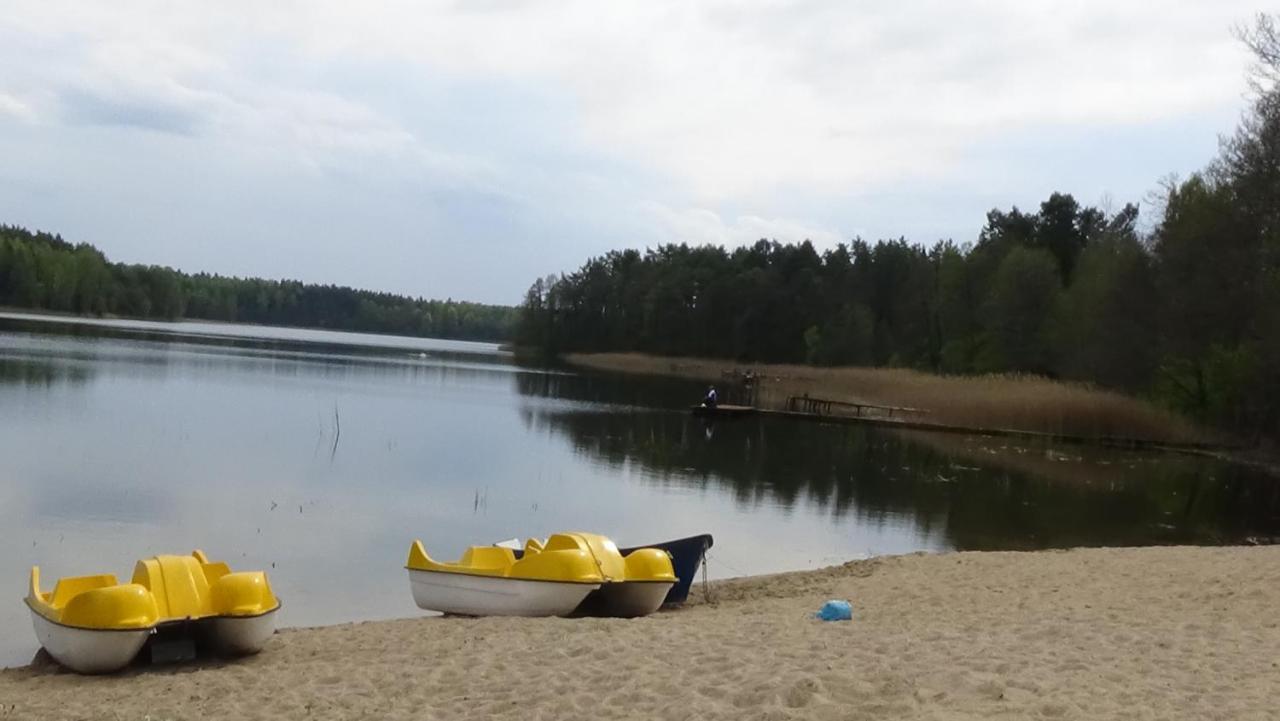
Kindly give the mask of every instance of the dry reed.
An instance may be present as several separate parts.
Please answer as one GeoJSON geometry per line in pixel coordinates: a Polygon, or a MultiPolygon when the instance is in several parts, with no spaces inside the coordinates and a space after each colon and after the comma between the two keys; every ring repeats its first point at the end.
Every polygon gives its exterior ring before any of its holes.
{"type": "Polygon", "coordinates": [[[782,408],[789,396],[808,395],[825,399],[921,409],[920,420],[973,428],[1021,430],[1086,437],[1130,438],[1179,443],[1212,441],[1208,433],[1181,417],[1139,399],[1084,384],[1024,375],[943,376],[907,369],[850,367],[827,368],[797,365],[741,364],[715,359],[661,357],[634,353],[569,354],[565,360],[574,365],[609,371],[679,377],[712,381],[749,371],[761,379],[756,401],[762,407],[782,408]]]}

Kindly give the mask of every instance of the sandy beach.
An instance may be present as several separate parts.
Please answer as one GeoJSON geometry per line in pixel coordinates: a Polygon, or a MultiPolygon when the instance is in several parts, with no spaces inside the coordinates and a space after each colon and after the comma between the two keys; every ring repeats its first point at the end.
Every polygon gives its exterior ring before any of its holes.
{"type": "Polygon", "coordinates": [[[1133,719],[1276,719],[1280,683],[1280,547],[1099,549],[1027,553],[960,553],[880,558],[814,571],[712,583],[710,603],[699,586],[693,605],[639,620],[585,619],[421,618],[280,631],[260,655],[236,661],[134,669],[112,676],[83,678],[46,663],[0,672],[0,719],[292,719],[359,718],[410,719],[702,719],[957,719],[980,718],[1133,719]],[[853,622],[823,623],[811,615],[828,598],[851,598],[856,612],[853,622]]]}

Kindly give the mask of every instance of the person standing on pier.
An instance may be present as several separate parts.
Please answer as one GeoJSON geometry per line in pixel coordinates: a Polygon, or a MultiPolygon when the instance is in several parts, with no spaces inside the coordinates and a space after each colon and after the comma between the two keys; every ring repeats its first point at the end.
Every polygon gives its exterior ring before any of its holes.
{"type": "Polygon", "coordinates": [[[713,409],[717,406],[717,393],[714,387],[710,386],[702,404],[707,408],[713,409]]]}

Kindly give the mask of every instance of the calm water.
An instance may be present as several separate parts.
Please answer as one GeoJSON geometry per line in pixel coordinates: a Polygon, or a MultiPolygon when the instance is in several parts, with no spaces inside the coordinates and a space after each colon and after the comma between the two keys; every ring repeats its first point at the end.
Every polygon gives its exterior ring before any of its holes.
{"type": "Polygon", "coordinates": [[[420,537],[434,556],[454,557],[467,545],[575,528],[601,531],[628,545],[702,532],[716,535],[709,565],[712,577],[815,567],[869,554],[952,549],[1014,549],[1090,545],[1232,542],[1253,535],[1280,535],[1280,485],[1250,470],[1202,459],[1013,444],[974,437],[892,433],[857,427],[751,420],[707,424],[680,412],[702,390],[690,383],[522,369],[493,345],[201,323],[74,322],[0,314],[0,587],[0,666],[28,662],[36,648],[23,598],[30,565],[41,564],[47,585],[59,576],[111,571],[127,578],[137,557],[201,549],[242,569],[267,569],[285,604],[280,623],[294,626],[415,615],[402,565],[411,539],[420,537]]]}

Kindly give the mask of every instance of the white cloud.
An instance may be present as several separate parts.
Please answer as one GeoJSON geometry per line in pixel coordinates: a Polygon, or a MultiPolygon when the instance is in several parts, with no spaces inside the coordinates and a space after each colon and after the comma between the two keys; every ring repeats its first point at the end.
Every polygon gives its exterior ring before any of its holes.
{"type": "Polygon", "coordinates": [[[1070,4],[1016,0],[958,3],[941,0],[900,4],[838,2],[610,2],[421,4],[392,1],[356,4],[337,0],[308,4],[204,3],[18,4],[8,21],[17,31],[84,43],[79,65],[62,68],[63,79],[128,96],[127,82],[206,114],[308,149],[357,148],[398,152],[413,145],[430,148],[390,118],[323,89],[325,68],[342,63],[389,63],[459,78],[494,78],[566,88],[574,97],[584,139],[598,151],[661,171],[702,202],[764,197],[778,187],[801,184],[813,192],[843,192],[901,179],[949,177],[970,143],[1039,123],[1139,123],[1238,101],[1244,58],[1227,30],[1252,14],[1253,4],[1241,0],[1206,3],[1089,1],[1070,4]]]}
{"type": "MultiPolygon", "coordinates": [[[[1090,196],[1089,176],[1124,200],[1142,196],[1140,184],[1202,163],[1242,100],[1246,57],[1228,30],[1254,13],[1251,2],[982,0],[885,3],[832,0],[502,2],[417,3],[406,0],[318,0],[302,3],[11,0],[0,15],[0,120],[0,150],[26,159],[0,170],[0,220],[67,229],[68,211],[102,204],[101,176],[117,167],[148,168],[115,179],[139,226],[189,238],[166,247],[166,263],[209,262],[198,238],[253,236],[235,272],[311,273],[310,277],[465,297],[473,283],[486,283],[488,298],[609,248],[661,240],[737,244],[765,237],[829,244],[854,236],[968,239],[991,206],[1032,202],[1054,188],[1090,196]],[[382,246],[388,269],[362,269],[335,249],[361,234],[402,240],[382,246]],[[473,281],[458,271],[480,252],[504,252],[512,265],[473,281]],[[198,221],[172,178],[207,178],[199,197],[217,223],[198,221]],[[325,222],[303,227],[301,219],[323,202],[325,222]],[[276,265],[253,266],[270,241],[276,265]],[[292,214],[270,207],[281,197],[293,198],[292,214]]],[[[81,219],[83,237],[145,261],[152,256],[140,234],[106,209],[81,219]]]]}
{"type": "Polygon", "coordinates": [[[893,180],[951,174],[968,143],[1039,123],[1139,123],[1237,101],[1241,86],[1242,55],[1227,29],[1254,11],[1250,3],[1119,2],[1099,0],[1069,4],[1012,0],[982,3],[926,2],[904,6],[879,3],[602,3],[585,1],[554,4],[512,4],[508,10],[427,12],[399,5],[349,19],[336,8],[307,25],[304,44],[319,55],[357,51],[353,38],[376,38],[377,53],[402,62],[421,63],[459,75],[501,76],[573,89],[584,131],[595,147],[660,169],[704,201],[763,196],[779,186],[803,184],[817,192],[833,192],[893,180]]]}
{"type": "Polygon", "coordinates": [[[643,210],[657,226],[663,229],[666,242],[731,246],[749,244],[762,239],[794,243],[810,240],[818,247],[831,247],[844,239],[837,230],[811,225],[799,220],[787,218],[765,218],[754,215],[740,215],[727,222],[717,212],[704,208],[691,208],[676,210],[659,203],[644,203],[643,210]]]}
{"type": "Polygon", "coordinates": [[[28,123],[35,122],[37,117],[35,111],[28,103],[17,97],[0,91],[0,116],[9,116],[28,123]]]}

